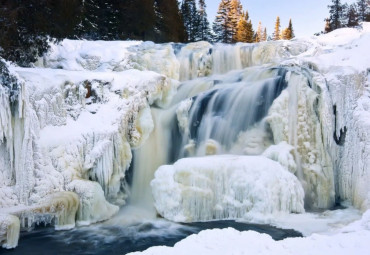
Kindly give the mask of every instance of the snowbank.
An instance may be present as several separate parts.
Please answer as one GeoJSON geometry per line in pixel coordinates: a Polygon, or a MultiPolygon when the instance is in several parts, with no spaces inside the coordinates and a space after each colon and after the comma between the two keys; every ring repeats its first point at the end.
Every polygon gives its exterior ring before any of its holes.
{"type": "Polygon", "coordinates": [[[240,232],[231,228],[221,230],[219,229],[202,231],[197,235],[193,235],[179,242],[173,247],[166,247],[162,246],[150,248],[143,252],[130,253],[131,255],[136,254],[149,254],[153,255],[158,254],[164,255],[169,254],[187,254],[191,253],[198,254],[270,254],[308,254],[316,254],[320,255],[335,254],[339,255],[352,254],[364,255],[369,253],[370,246],[369,242],[370,234],[370,211],[367,211],[361,220],[341,229],[340,232],[330,236],[324,235],[314,234],[306,238],[290,238],[279,241],[274,241],[270,236],[252,231],[240,232]]]}
{"type": "Polygon", "coordinates": [[[181,159],[172,166],[162,166],[156,171],[154,179],[151,183],[156,208],[159,214],[170,220],[180,222],[192,222],[219,219],[226,219],[241,218],[249,214],[272,214],[280,212],[286,212],[299,213],[304,212],[303,201],[304,193],[301,185],[296,177],[277,163],[264,157],[223,155],[207,157],[181,159]]]}

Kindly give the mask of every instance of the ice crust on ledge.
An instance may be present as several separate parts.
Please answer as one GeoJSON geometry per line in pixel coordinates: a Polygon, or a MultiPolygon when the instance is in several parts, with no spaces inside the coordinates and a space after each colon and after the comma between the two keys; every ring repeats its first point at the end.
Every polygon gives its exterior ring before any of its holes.
{"type": "Polygon", "coordinates": [[[304,213],[304,190],[296,177],[278,163],[262,156],[244,156],[222,155],[205,157],[181,159],[173,165],[162,166],[156,171],[154,179],[151,183],[156,208],[159,214],[167,219],[178,222],[192,222],[219,219],[226,219],[241,218],[249,214],[257,213],[262,214],[272,214],[280,212],[304,213]]]}
{"type": "Polygon", "coordinates": [[[149,106],[153,104],[162,107],[168,103],[177,86],[177,82],[157,73],[132,70],[117,72],[76,71],[41,68],[22,68],[9,66],[12,74],[16,79],[19,85],[14,97],[15,103],[10,102],[10,90],[0,85],[0,98],[4,104],[1,108],[0,173],[0,211],[7,211],[20,217],[23,226],[29,226],[38,221],[50,222],[51,217],[56,217],[56,229],[74,228],[76,212],[78,224],[88,224],[108,219],[118,211],[118,205],[124,205],[128,195],[127,191],[128,187],[124,179],[132,158],[131,149],[140,146],[147,139],[153,128],[149,106]],[[62,203],[68,215],[59,214],[46,208],[52,206],[57,207],[62,203]],[[60,192],[73,189],[78,195],[73,192],[72,200],[64,199],[60,192]],[[51,197],[56,204],[39,204],[51,197]]]}

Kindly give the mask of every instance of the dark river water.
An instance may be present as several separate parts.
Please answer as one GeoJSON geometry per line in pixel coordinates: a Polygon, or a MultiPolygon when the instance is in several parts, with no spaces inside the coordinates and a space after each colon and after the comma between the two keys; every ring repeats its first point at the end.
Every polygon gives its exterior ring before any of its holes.
{"type": "Polygon", "coordinates": [[[172,223],[164,220],[155,220],[129,226],[106,226],[102,224],[85,227],[81,227],[68,231],[56,231],[51,227],[36,227],[32,232],[22,232],[19,242],[19,246],[15,249],[11,250],[7,250],[0,248],[0,254],[10,255],[14,254],[21,255],[69,255],[74,254],[85,255],[89,254],[108,255],[118,254],[121,255],[136,251],[142,251],[152,246],[164,245],[168,246],[172,246],[177,242],[192,234],[208,229],[232,227],[240,231],[253,230],[262,233],[269,234],[274,240],[281,240],[288,237],[299,237],[303,235],[293,230],[285,230],[266,225],[248,224],[231,221],[220,221],[183,224],[172,223]]]}

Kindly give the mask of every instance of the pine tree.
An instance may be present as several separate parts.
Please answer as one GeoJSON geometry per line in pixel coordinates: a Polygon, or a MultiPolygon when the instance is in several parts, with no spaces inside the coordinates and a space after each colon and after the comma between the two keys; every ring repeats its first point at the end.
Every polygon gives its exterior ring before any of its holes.
{"type": "Polygon", "coordinates": [[[232,41],[230,42],[236,42],[235,38],[236,36],[237,31],[237,27],[239,20],[240,20],[243,13],[243,9],[241,4],[239,0],[231,0],[230,6],[231,6],[230,10],[228,14],[230,22],[230,28],[232,35],[232,41]]]}
{"type": "Polygon", "coordinates": [[[356,9],[356,5],[355,4],[351,4],[348,9],[348,13],[347,14],[348,20],[346,25],[349,27],[359,26],[357,25],[359,25],[358,20],[359,22],[359,17],[356,9]]]}
{"type": "Polygon", "coordinates": [[[246,13],[242,13],[242,15],[238,23],[237,30],[235,38],[235,41],[238,42],[252,43],[253,41],[253,37],[254,33],[251,21],[250,22],[248,12],[244,12],[246,13]]]}
{"type": "Polygon", "coordinates": [[[184,24],[180,12],[179,7],[176,0],[155,0],[156,16],[156,37],[155,42],[167,42],[169,41],[174,42],[183,42],[186,38],[186,34],[184,24]]]}
{"type": "Polygon", "coordinates": [[[262,41],[267,41],[267,30],[265,26],[263,34],[262,41]]]}
{"type": "Polygon", "coordinates": [[[281,39],[280,36],[281,36],[280,31],[280,26],[281,28],[280,21],[280,17],[278,16],[276,20],[274,33],[273,36],[273,40],[275,40],[276,41],[281,39]]]}
{"type": "Polygon", "coordinates": [[[329,20],[330,26],[330,31],[343,27],[343,21],[345,5],[342,4],[340,0],[332,0],[332,4],[330,5],[328,5],[330,16],[329,20]]]}
{"type": "Polygon", "coordinates": [[[156,33],[155,29],[156,25],[156,13],[154,8],[155,4],[154,0],[125,0],[120,2],[120,17],[119,28],[121,36],[124,39],[152,40],[155,40],[156,33]]]}
{"type": "Polygon", "coordinates": [[[207,17],[205,0],[199,0],[198,4],[199,6],[198,14],[199,18],[199,25],[198,23],[199,28],[197,29],[198,33],[197,40],[204,41],[210,41],[212,36],[211,34],[210,25],[207,17]]]}
{"type": "Polygon", "coordinates": [[[52,17],[52,13],[47,0],[30,0],[26,1],[6,0],[2,0],[0,7],[0,56],[8,60],[13,61],[22,66],[29,66],[30,63],[36,61],[37,57],[41,56],[49,47],[49,36],[51,29],[51,25],[50,21],[52,17]]]}
{"type": "Polygon", "coordinates": [[[289,24],[287,30],[287,36],[286,40],[290,40],[294,38],[295,36],[293,27],[291,18],[289,21],[289,24]]]}
{"type": "Polygon", "coordinates": [[[215,20],[213,24],[213,30],[215,34],[215,38],[214,39],[216,42],[231,43],[233,37],[232,22],[230,18],[229,14],[231,10],[231,0],[221,0],[215,20]]]}
{"type": "Polygon", "coordinates": [[[366,21],[367,17],[368,13],[369,15],[370,9],[369,11],[370,5],[370,1],[366,0],[357,0],[356,4],[358,15],[358,21],[361,22],[366,21]]]}
{"type": "Polygon", "coordinates": [[[184,24],[187,34],[187,41],[189,42],[193,42],[197,40],[197,36],[199,33],[199,28],[200,18],[197,9],[195,0],[183,0],[181,7],[181,12],[183,19],[184,24]]]}

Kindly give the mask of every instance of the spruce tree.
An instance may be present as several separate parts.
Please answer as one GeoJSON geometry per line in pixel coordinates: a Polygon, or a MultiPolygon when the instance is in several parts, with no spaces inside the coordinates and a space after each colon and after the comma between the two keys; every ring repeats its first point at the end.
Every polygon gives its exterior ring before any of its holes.
{"type": "Polygon", "coordinates": [[[217,42],[230,43],[232,42],[233,35],[232,22],[230,19],[230,15],[229,14],[231,10],[231,0],[221,0],[215,20],[213,24],[213,29],[215,36],[214,40],[217,42]]]}
{"type": "Polygon", "coordinates": [[[156,32],[155,33],[156,19],[155,4],[154,0],[125,0],[120,2],[120,26],[119,26],[121,37],[124,39],[153,40],[155,40],[156,32]]]}
{"type": "Polygon", "coordinates": [[[276,41],[281,39],[280,36],[281,36],[280,31],[280,26],[281,28],[280,21],[280,17],[278,16],[276,20],[274,32],[273,36],[273,40],[275,40],[276,41]]]}
{"type": "Polygon", "coordinates": [[[235,41],[238,42],[252,43],[253,41],[253,37],[254,33],[251,21],[249,19],[248,11],[244,13],[243,12],[237,26],[237,33],[236,31],[235,41]]]}
{"type": "Polygon", "coordinates": [[[183,0],[181,7],[181,12],[185,28],[187,35],[187,41],[189,42],[193,42],[197,40],[197,34],[199,34],[199,30],[200,17],[199,17],[197,9],[195,0],[183,0]]]}
{"type": "Polygon", "coordinates": [[[356,4],[358,15],[358,21],[361,22],[366,21],[367,17],[368,13],[369,15],[370,9],[369,11],[370,5],[370,1],[366,0],[357,0],[356,4]]]}
{"type": "Polygon", "coordinates": [[[267,30],[265,26],[263,34],[262,41],[267,41],[267,30]]]}
{"type": "Polygon", "coordinates": [[[291,18],[289,21],[289,24],[287,30],[287,40],[290,40],[294,38],[295,36],[293,27],[291,18]]]}
{"type": "Polygon", "coordinates": [[[199,6],[198,14],[199,18],[199,22],[197,32],[198,30],[197,40],[204,41],[210,41],[212,36],[211,33],[210,26],[207,15],[206,11],[206,7],[205,0],[199,0],[198,4],[199,6]]]}
{"type": "Polygon", "coordinates": [[[358,20],[359,22],[359,16],[357,12],[356,6],[355,4],[351,4],[348,9],[347,17],[348,19],[346,26],[351,27],[357,26],[359,25],[358,20]]]}
{"type": "Polygon", "coordinates": [[[186,34],[184,24],[180,12],[179,7],[176,0],[155,0],[156,16],[156,37],[155,42],[167,42],[169,41],[174,42],[184,42],[186,38],[186,34]]]}
{"type": "Polygon", "coordinates": [[[232,35],[232,41],[230,42],[236,42],[235,38],[237,31],[237,26],[240,19],[243,13],[242,6],[239,0],[231,0],[230,6],[230,10],[228,14],[230,22],[230,28],[232,35]]]}
{"type": "Polygon", "coordinates": [[[345,5],[344,6],[341,2],[341,0],[332,0],[332,4],[330,5],[328,5],[330,16],[329,20],[330,26],[330,31],[343,27],[343,21],[345,5]]]}

